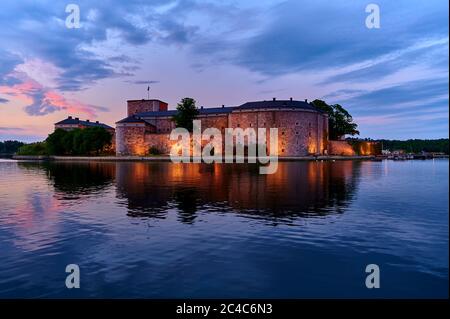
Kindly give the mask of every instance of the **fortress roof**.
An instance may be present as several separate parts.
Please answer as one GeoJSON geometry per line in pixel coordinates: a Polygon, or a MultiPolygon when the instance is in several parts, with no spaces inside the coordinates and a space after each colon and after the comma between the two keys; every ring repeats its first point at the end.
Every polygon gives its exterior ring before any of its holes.
{"type": "MultiPolygon", "coordinates": [[[[216,114],[225,114],[230,113],[236,108],[234,107],[220,107],[206,108],[202,107],[198,109],[199,113],[199,115],[216,114]]],[[[173,116],[178,112],[175,110],[170,110],[166,111],[157,111],[145,112],[137,113],[136,115],[140,117],[169,117],[173,116]]]]}
{"type": "Polygon", "coordinates": [[[88,127],[102,127],[106,129],[111,129],[113,130],[114,128],[98,121],[92,122],[88,120],[84,121],[79,119],[80,118],[74,118],[70,115],[69,117],[63,120],[56,123],[54,124],[57,125],[80,125],[88,127]]]}
{"type": "Polygon", "coordinates": [[[157,111],[145,112],[137,113],[136,116],[141,117],[166,117],[175,115],[178,112],[175,110],[170,110],[166,111],[157,111]]]}
{"type": "Polygon", "coordinates": [[[205,114],[227,114],[232,112],[236,107],[226,107],[222,106],[224,107],[219,107],[205,108],[203,107],[199,109],[199,111],[200,115],[205,114]]]}
{"type": "Polygon", "coordinates": [[[267,101],[262,101],[248,102],[241,105],[236,108],[241,109],[267,109],[278,108],[301,109],[315,111],[320,111],[316,107],[310,104],[306,101],[286,100],[274,100],[267,101]]]}
{"type": "Polygon", "coordinates": [[[142,123],[146,124],[146,125],[154,128],[155,130],[156,128],[156,126],[135,115],[132,115],[128,117],[121,120],[117,122],[116,123],[116,124],[129,123],[142,123]]]}
{"type": "MultiPolygon", "coordinates": [[[[312,111],[321,112],[321,111],[313,105],[305,101],[287,100],[271,100],[269,101],[262,101],[248,102],[243,104],[239,106],[221,107],[214,107],[210,108],[204,107],[199,108],[199,115],[220,114],[227,114],[235,111],[259,109],[295,109],[308,110],[312,111]]],[[[176,114],[178,112],[175,110],[169,110],[167,111],[161,111],[147,112],[137,113],[136,116],[145,118],[146,117],[170,117],[176,114]]]]}
{"type": "Polygon", "coordinates": [[[139,117],[134,115],[133,115],[130,116],[125,118],[115,123],[148,123],[139,117]]]}

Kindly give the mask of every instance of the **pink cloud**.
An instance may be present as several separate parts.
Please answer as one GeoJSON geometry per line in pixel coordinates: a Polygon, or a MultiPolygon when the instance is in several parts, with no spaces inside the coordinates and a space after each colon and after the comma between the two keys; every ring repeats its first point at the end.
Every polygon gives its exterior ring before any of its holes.
{"type": "Polygon", "coordinates": [[[104,108],[87,104],[86,104],[76,100],[68,99],[56,90],[46,87],[45,87],[38,82],[31,78],[25,73],[16,71],[8,75],[9,78],[20,82],[9,85],[0,86],[0,93],[10,96],[15,100],[25,103],[24,111],[25,110],[27,114],[34,116],[40,116],[59,111],[66,111],[72,114],[84,114],[93,118],[97,117],[97,112],[107,110],[104,108]]]}

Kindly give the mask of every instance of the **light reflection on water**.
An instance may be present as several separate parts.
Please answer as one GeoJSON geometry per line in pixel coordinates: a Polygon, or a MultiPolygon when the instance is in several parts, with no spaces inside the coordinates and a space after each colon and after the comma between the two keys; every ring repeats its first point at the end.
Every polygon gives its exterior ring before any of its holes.
{"type": "Polygon", "coordinates": [[[290,297],[448,297],[448,160],[431,161],[381,162],[281,162],[275,175],[259,175],[257,165],[138,163],[62,163],[0,162],[0,297],[290,297]],[[382,273],[382,290],[365,289],[365,264],[378,263],[382,273]],[[65,289],[65,266],[70,263],[79,264],[81,269],[81,290],[65,289]]]}

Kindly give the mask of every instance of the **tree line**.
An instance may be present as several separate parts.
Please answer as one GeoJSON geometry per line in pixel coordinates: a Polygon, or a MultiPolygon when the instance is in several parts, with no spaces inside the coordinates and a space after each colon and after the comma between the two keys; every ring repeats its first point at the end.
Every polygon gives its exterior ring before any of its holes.
{"type": "Polygon", "coordinates": [[[399,150],[403,150],[408,153],[435,152],[441,152],[449,155],[449,138],[443,138],[441,139],[420,139],[398,140],[378,140],[382,145],[383,149],[391,151],[399,150]]]}
{"type": "Polygon", "coordinates": [[[46,141],[27,144],[20,147],[17,152],[18,155],[98,155],[108,153],[112,142],[112,134],[105,129],[100,127],[92,127],[94,128],[76,129],[68,131],[60,129],[57,129],[47,137],[46,141]]]}
{"type": "Polygon", "coordinates": [[[21,146],[25,145],[25,143],[14,140],[8,140],[6,141],[0,142],[0,154],[9,155],[16,153],[21,146]]]}

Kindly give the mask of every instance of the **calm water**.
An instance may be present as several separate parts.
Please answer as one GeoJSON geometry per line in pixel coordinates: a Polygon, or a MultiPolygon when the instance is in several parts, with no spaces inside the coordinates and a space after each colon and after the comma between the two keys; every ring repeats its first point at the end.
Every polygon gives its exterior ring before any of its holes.
{"type": "Polygon", "coordinates": [[[203,298],[228,297],[448,297],[448,189],[449,183],[448,160],[395,162],[281,162],[275,175],[258,175],[258,167],[250,165],[212,165],[157,163],[35,163],[0,161],[0,297],[143,297],[156,298],[197,297],[203,298]],[[79,264],[81,271],[81,288],[69,290],[65,286],[65,266],[72,263],[79,264]],[[382,288],[369,290],[365,286],[365,266],[374,263],[380,266],[382,288]]]}

